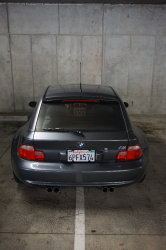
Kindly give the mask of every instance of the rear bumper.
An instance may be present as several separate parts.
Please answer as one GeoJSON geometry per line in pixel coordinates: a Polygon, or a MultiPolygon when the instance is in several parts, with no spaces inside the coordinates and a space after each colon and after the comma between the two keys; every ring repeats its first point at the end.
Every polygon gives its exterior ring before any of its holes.
{"type": "Polygon", "coordinates": [[[121,162],[89,163],[57,163],[39,162],[27,161],[19,158],[15,150],[12,150],[12,167],[15,174],[22,182],[35,185],[50,186],[119,186],[128,185],[137,182],[145,175],[146,171],[146,164],[148,160],[148,148],[144,153],[142,158],[136,161],[128,162],[121,162]]]}

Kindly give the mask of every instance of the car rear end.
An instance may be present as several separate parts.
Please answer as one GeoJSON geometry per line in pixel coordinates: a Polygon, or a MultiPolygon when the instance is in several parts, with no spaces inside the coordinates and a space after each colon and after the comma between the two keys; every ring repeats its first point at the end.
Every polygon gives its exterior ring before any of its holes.
{"type": "Polygon", "coordinates": [[[33,119],[34,129],[16,143],[18,152],[16,156],[13,152],[13,168],[15,173],[20,180],[26,183],[45,186],[98,186],[103,187],[107,186],[112,187],[131,184],[140,180],[145,174],[145,166],[149,155],[143,149],[139,140],[128,126],[125,117],[126,116],[124,107],[120,99],[116,96],[109,98],[98,97],[92,98],[83,96],[70,99],[66,98],[46,100],[43,98],[36,109],[38,111],[33,119]]]}

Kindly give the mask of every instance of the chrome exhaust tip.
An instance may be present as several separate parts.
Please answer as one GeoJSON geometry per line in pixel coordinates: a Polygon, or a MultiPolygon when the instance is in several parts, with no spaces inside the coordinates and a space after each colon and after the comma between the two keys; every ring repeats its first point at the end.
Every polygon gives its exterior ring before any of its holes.
{"type": "Polygon", "coordinates": [[[108,188],[106,187],[102,187],[102,190],[105,194],[108,190],[108,188]]]}
{"type": "Polygon", "coordinates": [[[110,187],[109,190],[110,192],[114,192],[114,187],[110,187]]]}
{"type": "Polygon", "coordinates": [[[54,190],[55,194],[56,193],[60,192],[60,188],[59,187],[55,187],[54,190]]]}
{"type": "Polygon", "coordinates": [[[51,187],[47,187],[47,191],[50,192],[54,191],[53,190],[53,188],[51,187]]]}

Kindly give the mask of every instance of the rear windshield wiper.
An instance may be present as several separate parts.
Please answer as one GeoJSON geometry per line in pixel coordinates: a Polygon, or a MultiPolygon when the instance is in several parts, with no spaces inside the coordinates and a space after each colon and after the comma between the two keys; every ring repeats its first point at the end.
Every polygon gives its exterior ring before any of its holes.
{"type": "Polygon", "coordinates": [[[69,132],[74,133],[79,135],[84,136],[83,132],[82,132],[78,130],[71,130],[60,128],[43,128],[43,130],[47,131],[51,131],[64,132],[69,132]]]}

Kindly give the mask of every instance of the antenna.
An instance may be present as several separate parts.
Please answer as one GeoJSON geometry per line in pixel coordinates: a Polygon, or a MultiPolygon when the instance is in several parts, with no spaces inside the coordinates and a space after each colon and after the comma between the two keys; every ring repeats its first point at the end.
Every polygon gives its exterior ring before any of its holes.
{"type": "Polygon", "coordinates": [[[81,79],[81,61],[80,64],[80,92],[82,92],[81,79]]]}

